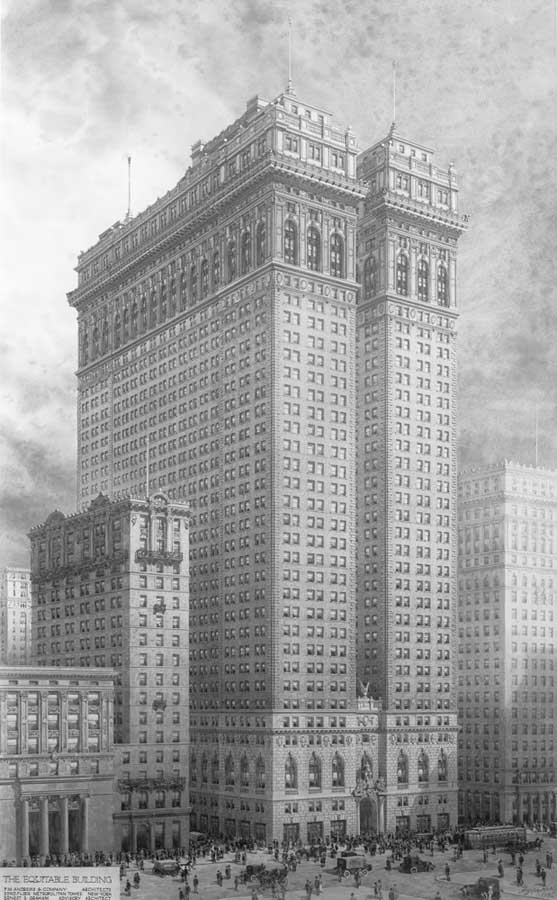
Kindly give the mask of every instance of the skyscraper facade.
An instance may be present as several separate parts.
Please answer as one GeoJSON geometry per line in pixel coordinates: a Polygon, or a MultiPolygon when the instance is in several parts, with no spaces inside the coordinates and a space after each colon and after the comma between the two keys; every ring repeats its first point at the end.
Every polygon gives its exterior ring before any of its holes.
{"type": "Polygon", "coordinates": [[[339,128],[328,112],[300,101],[290,88],[270,103],[255,97],[240,118],[208,144],[194,144],[190,168],[174,188],[144,212],[111,227],[78,259],[78,287],[68,295],[79,321],[78,496],[83,507],[101,491],[116,499],[158,490],[191,505],[190,701],[191,715],[190,795],[193,827],[214,833],[313,842],[323,836],[372,828],[389,830],[453,824],[456,814],[455,719],[449,642],[454,598],[454,393],[455,247],[462,225],[457,213],[455,173],[436,170],[429,151],[394,136],[364,154],[357,170],[357,145],[350,130],[339,128]],[[413,626],[421,615],[420,642],[398,643],[399,617],[411,615],[413,626]],[[380,426],[380,453],[357,420],[364,412],[380,426]],[[356,545],[369,562],[360,566],[361,603],[356,602],[356,545]],[[390,437],[401,424],[400,440],[420,440],[419,446],[398,449],[390,437]],[[410,403],[420,404],[420,419],[408,433],[410,403]],[[357,259],[364,284],[358,319],[357,259]],[[367,464],[373,468],[378,486],[367,488],[367,464]],[[415,559],[405,555],[414,538],[421,543],[415,559]],[[413,535],[394,535],[393,521],[413,535]],[[371,529],[381,535],[381,553],[371,529]]]}
{"type": "MultiPolygon", "coordinates": [[[[187,508],[156,492],[147,500],[111,501],[99,495],[86,510],[68,517],[56,511],[30,533],[33,582],[33,656],[35,665],[73,667],[77,678],[81,668],[98,667],[110,669],[114,676],[114,753],[116,790],[114,816],[114,838],[117,849],[151,851],[186,846],[189,832],[187,781],[189,739],[188,560],[189,517],[187,508]]],[[[61,718],[66,719],[69,712],[64,708],[61,718]]]]}
{"type": "Polygon", "coordinates": [[[18,567],[5,567],[0,574],[0,663],[11,665],[25,665],[30,661],[31,640],[31,574],[29,569],[18,567]]]}
{"type": "Polygon", "coordinates": [[[456,246],[465,222],[458,212],[457,180],[452,165],[446,170],[437,167],[431,150],[399,135],[393,127],[387,137],[364,152],[358,160],[358,174],[369,186],[358,224],[358,263],[362,282],[357,321],[358,545],[358,677],[382,703],[385,739],[380,768],[385,780],[386,815],[390,828],[426,831],[456,823],[456,749],[457,719],[453,679],[456,600],[456,246]]]}
{"type": "Polygon", "coordinates": [[[463,820],[517,823],[550,822],[557,818],[556,669],[557,594],[554,574],[557,567],[557,472],[506,462],[462,472],[459,477],[459,603],[458,626],[458,703],[461,727],[459,752],[460,814],[463,820]]]}

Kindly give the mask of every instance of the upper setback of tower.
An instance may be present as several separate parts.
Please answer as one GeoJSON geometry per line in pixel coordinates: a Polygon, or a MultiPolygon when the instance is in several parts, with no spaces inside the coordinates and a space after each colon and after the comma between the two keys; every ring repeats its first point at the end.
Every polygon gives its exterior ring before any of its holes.
{"type": "Polygon", "coordinates": [[[78,288],[68,293],[68,302],[80,312],[90,311],[111,291],[132,280],[138,271],[152,271],[158,256],[204,233],[223,211],[229,208],[246,189],[268,180],[285,181],[307,191],[308,181],[314,182],[320,197],[326,196],[340,204],[348,202],[351,207],[363,196],[356,177],[357,142],[349,128],[342,130],[327,111],[300,101],[292,94],[284,93],[271,102],[255,96],[247,104],[246,112],[207,144],[199,141],[192,146],[191,165],[175,187],[137,216],[116,223],[99,235],[98,243],[78,256],[78,288]]]}
{"type": "Polygon", "coordinates": [[[385,139],[376,143],[359,155],[356,175],[367,182],[368,190],[364,212],[372,213],[382,206],[393,213],[399,211],[417,223],[421,221],[425,227],[436,225],[448,230],[455,239],[465,229],[468,217],[458,213],[458,187],[456,173],[452,162],[446,171],[433,163],[434,150],[400,136],[393,126],[385,139]]]}

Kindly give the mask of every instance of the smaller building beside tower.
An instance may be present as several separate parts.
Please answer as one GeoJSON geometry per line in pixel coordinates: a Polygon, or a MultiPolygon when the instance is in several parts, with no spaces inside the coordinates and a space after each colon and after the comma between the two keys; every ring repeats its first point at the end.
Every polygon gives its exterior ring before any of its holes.
{"type": "Polygon", "coordinates": [[[557,819],[556,664],[557,595],[556,590],[557,551],[557,472],[505,462],[464,472],[459,476],[459,601],[458,624],[458,702],[460,719],[459,758],[459,817],[462,822],[546,823],[557,819]]]}
{"type": "Polygon", "coordinates": [[[60,667],[2,667],[0,671],[0,819],[0,860],[13,861],[20,865],[37,858],[43,864],[48,857],[64,858],[71,854],[86,856],[100,850],[109,851],[113,848],[114,759],[113,742],[113,674],[111,670],[90,668],[82,671],[60,667]]]}
{"type": "Polygon", "coordinates": [[[114,670],[115,807],[114,814],[114,849],[151,851],[187,846],[189,831],[189,808],[187,790],[189,727],[189,511],[159,492],[148,499],[130,499],[113,502],[100,495],[85,511],[68,517],[57,511],[31,532],[33,591],[33,656],[37,666],[109,667],[114,670]]]}
{"type": "Polygon", "coordinates": [[[7,567],[0,572],[0,664],[13,665],[25,665],[30,661],[31,638],[31,573],[29,569],[18,567],[7,567]]]}

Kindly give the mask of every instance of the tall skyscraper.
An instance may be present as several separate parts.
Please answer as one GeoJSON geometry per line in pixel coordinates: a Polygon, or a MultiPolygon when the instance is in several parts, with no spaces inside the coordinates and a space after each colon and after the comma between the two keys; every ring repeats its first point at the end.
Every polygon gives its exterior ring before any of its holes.
{"type": "Polygon", "coordinates": [[[447,171],[437,167],[431,150],[399,135],[393,127],[387,137],[364,152],[358,160],[358,175],[369,184],[358,225],[358,262],[362,282],[357,325],[358,357],[358,677],[382,703],[385,740],[379,766],[385,782],[388,827],[424,831],[456,823],[456,707],[453,680],[456,597],[456,244],[465,224],[458,212],[457,182],[452,164],[447,171]]]}
{"type": "Polygon", "coordinates": [[[557,472],[505,462],[463,472],[459,475],[459,606],[458,629],[458,701],[461,729],[459,746],[460,816],[466,821],[488,820],[515,823],[557,820],[556,662],[557,596],[555,577],[557,566],[557,472]]]}
{"type": "MultiPolygon", "coordinates": [[[[188,546],[189,524],[187,508],[156,492],[147,500],[111,501],[100,495],[84,511],[68,517],[57,511],[30,533],[33,582],[33,653],[36,666],[109,667],[114,673],[114,752],[117,787],[114,815],[114,838],[117,849],[154,851],[187,845],[189,830],[189,810],[187,787],[189,736],[188,546]]],[[[62,709],[63,720],[69,716],[67,708],[62,709]]],[[[73,671],[79,679],[79,667],[73,671]]]]}
{"type": "Polygon", "coordinates": [[[25,665],[30,661],[31,639],[31,574],[29,569],[18,567],[6,567],[0,574],[0,663],[10,665],[25,665]]]}
{"type": "Polygon", "coordinates": [[[457,211],[454,172],[441,173],[431,163],[431,152],[390,134],[386,148],[371,147],[360,164],[361,175],[370,181],[369,192],[358,180],[356,139],[324,110],[300,101],[290,89],[271,102],[253,98],[244,115],[210,142],[192,147],[192,165],[174,188],[137,217],[108,228],[94,247],[79,256],[78,287],[68,297],[79,314],[78,492],[81,506],[101,491],[114,498],[160,490],[192,506],[190,635],[192,827],[253,838],[314,841],[328,834],[454,823],[456,814],[456,729],[448,645],[456,574],[454,572],[454,248],[462,226],[457,211]],[[359,366],[381,378],[381,453],[368,451],[368,435],[362,426],[359,453],[364,466],[368,458],[380,485],[368,490],[367,474],[361,476],[361,529],[356,514],[356,413],[376,419],[376,397],[356,371],[357,258],[359,252],[364,283],[359,366]],[[421,424],[412,423],[413,450],[396,450],[390,436],[414,402],[421,424]],[[396,648],[398,616],[422,616],[423,648],[412,642],[396,648]],[[356,541],[363,555],[373,554],[376,572],[362,566],[362,609],[356,610],[356,541]],[[391,525],[413,505],[412,535],[396,536],[391,525]],[[371,528],[392,536],[379,556],[371,528]],[[418,730],[423,752],[409,755],[409,735],[418,730]],[[419,539],[419,561],[405,557],[413,538],[419,539]],[[364,626],[365,617],[381,617],[381,629],[364,626]],[[357,672],[356,627],[364,659],[357,672]],[[379,511],[367,536],[367,515],[379,511]],[[359,251],[355,233],[361,203],[359,251]],[[366,688],[356,696],[357,673],[366,688]],[[381,695],[385,714],[370,696],[381,695]]]}
{"type": "Polygon", "coordinates": [[[351,793],[361,748],[355,711],[355,411],[356,213],[361,194],[356,179],[356,144],[353,135],[334,124],[330,114],[287,93],[269,103],[254,97],[243,116],[208,144],[195,144],[188,173],[165,197],[131,221],[109,229],[78,263],[79,287],[69,295],[79,314],[79,482],[80,504],[102,490],[116,497],[145,490],[148,453],[153,486],[191,503],[191,794],[194,828],[247,836],[314,839],[332,829],[354,831],[356,808],[351,793]]]}

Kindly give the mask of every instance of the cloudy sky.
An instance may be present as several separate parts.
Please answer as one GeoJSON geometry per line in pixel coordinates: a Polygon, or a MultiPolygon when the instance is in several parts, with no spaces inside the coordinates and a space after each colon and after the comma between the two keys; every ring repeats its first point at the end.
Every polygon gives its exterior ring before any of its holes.
{"type": "MultiPolygon", "coordinates": [[[[57,507],[68,513],[75,508],[75,408],[76,322],[64,294],[76,285],[73,269],[78,252],[92,245],[101,231],[125,215],[127,203],[126,155],[133,155],[133,209],[138,212],[176,183],[189,163],[189,149],[196,140],[211,138],[243,112],[246,100],[255,94],[272,99],[286,86],[288,3],[259,0],[4,0],[2,125],[3,251],[1,324],[0,509],[0,565],[27,563],[27,530],[57,507]]],[[[460,460],[465,466],[506,457],[533,464],[535,408],[539,419],[539,464],[557,468],[556,123],[556,17],[554,0],[292,0],[294,83],[299,97],[329,109],[340,123],[351,126],[363,148],[386,134],[392,119],[391,82],[392,60],[397,60],[397,125],[400,133],[436,149],[439,164],[455,161],[461,184],[461,208],[470,214],[470,228],[460,244],[460,460]]]]}

